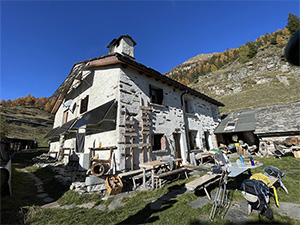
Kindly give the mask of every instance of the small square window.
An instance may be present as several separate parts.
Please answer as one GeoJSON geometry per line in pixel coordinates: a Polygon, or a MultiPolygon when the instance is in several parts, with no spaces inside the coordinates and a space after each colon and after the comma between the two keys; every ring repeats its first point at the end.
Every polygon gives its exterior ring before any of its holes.
{"type": "Polygon", "coordinates": [[[188,99],[184,99],[185,108],[185,112],[188,113],[194,113],[194,108],[192,104],[192,100],[188,99]]]}
{"type": "Polygon", "coordinates": [[[163,104],[163,89],[157,88],[150,85],[150,102],[153,103],[161,105],[163,104]]]}
{"type": "Polygon", "coordinates": [[[68,110],[66,110],[65,112],[64,110],[63,120],[63,124],[67,122],[68,118],[68,110]]]}
{"type": "Polygon", "coordinates": [[[81,100],[80,113],[83,113],[87,111],[88,103],[89,96],[88,95],[83,99],[81,100]]]}
{"type": "Polygon", "coordinates": [[[157,151],[162,150],[161,141],[164,135],[162,134],[153,134],[153,151],[157,151]]]}

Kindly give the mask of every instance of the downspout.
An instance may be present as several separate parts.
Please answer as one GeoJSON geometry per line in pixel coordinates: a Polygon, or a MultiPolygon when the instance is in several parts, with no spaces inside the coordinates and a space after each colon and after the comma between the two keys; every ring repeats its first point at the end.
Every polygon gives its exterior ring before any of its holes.
{"type": "Polygon", "coordinates": [[[187,149],[186,154],[187,154],[186,159],[188,161],[189,156],[188,152],[189,154],[189,140],[187,126],[185,114],[185,110],[183,96],[187,93],[189,92],[187,90],[185,91],[181,94],[181,104],[183,115],[183,122],[185,130],[185,134],[186,138],[187,149]]]}

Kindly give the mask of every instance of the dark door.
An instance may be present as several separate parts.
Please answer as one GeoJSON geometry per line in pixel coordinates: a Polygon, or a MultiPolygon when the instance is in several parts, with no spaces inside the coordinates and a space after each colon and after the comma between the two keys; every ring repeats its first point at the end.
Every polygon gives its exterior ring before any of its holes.
{"type": "Polygon", "coordinates": [[[173,136],[175,143],[175,157],[177,158],[181,158],[180,143],[180,134],[174,133],[173,132],[173,136]]]}

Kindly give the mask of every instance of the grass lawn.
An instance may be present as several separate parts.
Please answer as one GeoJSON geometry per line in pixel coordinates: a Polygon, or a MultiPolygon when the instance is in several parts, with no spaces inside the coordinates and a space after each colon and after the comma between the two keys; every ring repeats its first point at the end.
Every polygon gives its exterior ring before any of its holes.
{"type": "MultiPolygon", "coordinates": [[[[183,180],[178,180],[153,191],[138,192],[120,200],[125,205],[117,207],[113,210],[106,210],[102,211],[95,209],[88,209],[76,207],[68,210],[62,209],[48,209],[42,208],[36,204],[30,204],[24,203],[23,206],[28,205],[24,219],[26,224],[143,224],[203,224],[202,219],[204,218],[205,224],[230,224],[230,220],[222,219],[217,216],[212,223],[208,220],[212,204],[209,203],[198,209],[192,208],[189,204],[194,201],[205,196],[204,190],[200,190],[190,193],[184,193],[184,185],[195,178],[191,177],[189,179],[183,180]],[[159,207],[154,207],[161,204],[163,204],[159,207]]],[[[299,189],[300,185],[300,160],[293,157],[283,157],[282,159],[266,158],[256,158],[266,166],[272,165],[277,167],[286,173],[283,182],[289,191],[288,195],[280,188],[277,189],[279,202],[287,202],[300,203],[299,189]]],[[[105,201],[100,198],[97,194],[84,194],[80,195],[72,191],[67,191],[58,201],[60,205],[80,204],[89,202],[93,202],[97,205],[102,204],[108,205],[111,201],[118,201],[114,198],[109,198],[105,201]]],[[[257,224],[275,224],[299,224],[299,222],[288,217],[280,216],[274,209],[274,220],[271,221],[263,217],[260,221],[257,215],[253,215],[250,223],[257,224]]],[[[233,180],[229,180],[228,185],[230,192],[230,201],[245,201],[241,194],[241,192],[235,189],[233,180]]],[[[41,172],[37,172],[41,169],[36,169],[35,174],[45,180],[41,172]]],[[[213,192],[216,191],[217,185],[212,185],[208,188],[213,192]]],[[[276,207],[273,198],[271,198],[270,208],[276,207]]],[[[263,167],[253,169],[253,173],[262,171],[263,167]]],[[[246,177],[241,177],[237,183],[241,182],[246,177]]],[[[22,185],[18,187],[22,189],[22,185]]],[[[34,193],[34,186],[32,190],[34,193]]]]}

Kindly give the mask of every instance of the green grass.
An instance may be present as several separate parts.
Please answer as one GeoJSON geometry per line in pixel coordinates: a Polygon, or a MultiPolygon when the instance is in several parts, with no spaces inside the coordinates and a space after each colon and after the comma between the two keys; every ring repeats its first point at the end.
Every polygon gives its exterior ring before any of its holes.
{"type": "Polygon", "coordinates": [[[91,202],[95,202],[95,205],[99,205],[102,202],[100,196],[97,194],[96,193],[92,194],[79,194],[73,191],[74,190],[70,190],[66,192],[65,193],[57,202],[61,205],[67,205],[74,204],[79,205],[85,203],[91,202]]]}
{"type": "Polygon", "coordinates": [[[26,170],[30,172],[31,172],[43,182],[43,188],[46,193],[52,198],[56,200],[63,196],[63,195],[68,189],[68,187],[62,185],[54,176],[57,175],[48,167],[50,166],[44,167],[39,167],[39,168],[34,165],[35,166],[32,166],[26,167],[26,170]]]}
{"type": "MultiPolygon", "coordinates": [[[[39,205],[43,205],[44,203],[41,199],[37,197],[37,189],[35,185],[35,181],[31,179],[29,175],[21,170],[21,168],[32,168],[32,173],[38,169],[34,169],[33,164],[32,158],[42,154],[49,150],[44,148],[40,148],[35,150],[29,150],[17,152],[12,159],[12,181],[11,179],[12,194],[11,196],[1,197],[1,224],[19,224],[23,223],[24,218],[26,211],[27,206],[39,205]]],[[[53,179],[52,172],[49,174],[44,174],[49,180],[53,179]]],[[[51,192],[57,193],[59,189],[55,188],[51,192]]],[[[53,184],[52,186],[49,188],[53,188],[53,184]]]]}
{"type": "Polygon", "coordinates": [[[17,224],[22,223],[24,215],[21,210],[23,206],[42,205],[43,201],[37,197],[36,192],[37,190],[34,182],[27,173],[23,172],[17,168],[12,168],[12,196],[1,197],[1,224],[17,224]]]}
{"type": "Polygon", "coordinates": [[[47,153],[49,149],[47,148],[37,148],[39,149],[30,150],[26,150],[15,153],[12,160],[12,166],[18,168],[24,168],[32,165],[35,163],[32,161],[32,157],[33,158],[40,155],[44,153],[47,153]]]}
{"type": "MultiPolygon", "coordinates": [[[[204,220],[205,224],[230,224],[230,222],[217,216],[213,222],[208,221],[209,216],[212,205],[208,203],[200,209],[195,209],[189,206],[190,203],[205,196],[205,192],[201,189],[191,193],[184,193],[184,187],[186,183],[194,179],[193,177],[183,180],[181,179],[154,190],[153,191],[139,192],[133,194],[126,198],[120,199],[124,206],[120,206],[111,211],[107,210],[101,211],[94,209],[88,209],[76,207],[68,210],[60,209],[47,209],[39,207],[39,203],[34,194],[35,187],[28,185],[26,174],[17,174],[17,178],[21,185],[15,186],[19,191],[15,190],[16,196],[9,196],[14,202],[15,206],[9,205],[8,197],[6,201],[6,210],[0,213],[5,216],[16,212],[20,216],[15,220],[25,218],[23,223],[30,224],[129,224],[140,224],[144,223],[149,224],[200,224],[199,219],[204,220]],[[26,187],[29,187],[27,194],[24,193],[22,179],[26,182],[26,187]],[[156,210],[151,208],[157,204],[162,203],[162,199],[164,200],[162,206],[156,210]],[[19,198],[25,200],[23,195],[27,195],[28,201],[16,203],[19,198]],[[29,206],[25,207],[26,211],[20,211],[20,207],[29,206]],[[14,211],[9,211],[9,208],[14,208],[14,211]],[[33,200],[36,199],[36,204],[33,200]]],[[[264,164],[263,167],[256,168],[252,172],[261,172],[265,166],[272,165],[286,172],[283,182],[288,189],[290,193],[286,194],[282,189],[278,188],[279,205],[282,202],[289,202],[300,203],[299,193],[298,189],[300,185],[300,160],[293,157],[283,157],[282,159],[266,158],[255,158],[264,164]]],[[[103,204],[107,206],[117,199],[111,198],[104,201],[96,194],[79,194],[72,191],[67,191],[59,198],[58,203],[62,205],[67,205],[74,204],[79,205],[83,203],[92,202],[96,205],[103,204]]],[[[257,216],[253,215],[250,223],[257,224],[265,223],[292,224],[299,224],[298,222],[288,217],[281,216],[273,209],[275,221],[270,221],[262,217],[261,221],[257,216]]],[[[231,201],[245,201],[240,191],[235,191],[234,180],[229,180],[228,185],[231,201]]],[[[50,182],[50,179],[47,181],[47,173],[49,178],[49,172],[43,168],[39,168],[31,166],[27,168],[45,182],[50,182]]],[[[213,192],[216,192],[216,185],[212,185],[207,188],[213,192]]],[[[275,207],[274,199],[271,197],[271,207],[275,207]]],[[[58,187],[53,188],[58,192],[58,187]]],[[[202,176],[204,172],[198,172],[202,176]]],[[[10,223],[17,221],[8,221],[10,223]]]]}
{"type": "Polygon", "coordinates": [[[289,87],[274,81],[268,84],[255,85],[254,87],[249,86],[249,88],[245,89],[241,92],[231,95],[215,96],[215,98],[225,104],[225,107],[220,108],[220,112],[227,112],[247,109],[260,107],[270,105],[298,101],[300,96],[299,93],[300,89],[299,88],[300,84],[299,79],[291,78],[289,87]]]}

